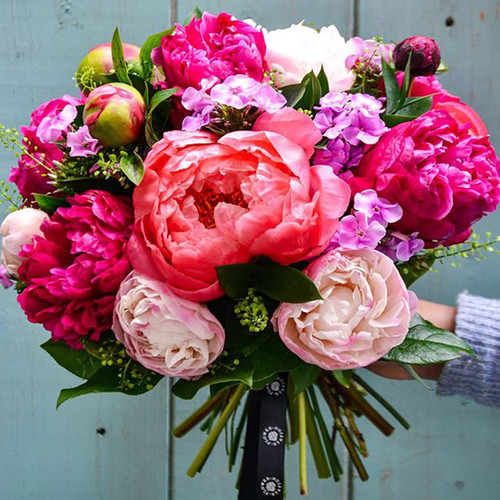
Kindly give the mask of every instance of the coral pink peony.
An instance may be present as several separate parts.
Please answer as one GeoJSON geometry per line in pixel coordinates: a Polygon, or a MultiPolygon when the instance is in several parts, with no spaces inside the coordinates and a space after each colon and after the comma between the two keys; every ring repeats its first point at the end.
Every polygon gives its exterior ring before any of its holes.
{"type": "Polygon", "coordinates": [[[134,271],[121,284],[115,307],[113,330],[118,340],[124,344],[129,355],[144,366],[163,375],[188,379],[200,376],[208,372],[209,367],[222,352],[224,345],[225,334],[222,326],[205,305],[183,299],[174,294],[165,283],[151,279],[134,271]]]}
{"type": "Polygon", "coordinates": [[[135,268],[145,273],[151,273],[151,263],[155,264],[159,272],[180,296],[197,301],[207,301],[221,296],[223,292],[217,281],[215,266],[246,262],[255,256],[264,255],[284,265],[316,256],[327,247],[349,202],[350,188],[326,166],[310,166],[304,150],[316,141],[316,133],[309,137],[303,137],[301,146],[277,133],[264,131],[241,131],[229,133],[219,139],[209,132],[167,132],[163,139],[154,145],[145,162],[145,177],[134,193],[136,224],[129,253],[135,268]]]}
{"type": "Polygon", "coordinates": [[[33,237],[42,234],[40,227],[43,222],[48,219],[48,215],[43,211],[31,208],[24,208],[9,214],[4,220],[0,227],[0,234],[2,237],[1,256],[0,260],[2,264],[8,270],[10,277],[17,277],[17,272],[22,259],[19,255],[24,245],[32,243],[33,237]]]}
{"type": "Polygon", "coordinates": [[[43,324],[52,334],[55,341],[64,340],[71,348],[81,349],[81,336],[89,336],[91,340],[98,340],[101,334],[111,328],[114,301],[120,284],[130,271],[130,265],[125,253],[126,245],[133,226],[133,211],[128,198],[120,198],[103,191],[88,191],[67,199],[71,206],[57,209],[50,221],[44,222],[41,227],[44,236],[34,236],[33,245],[26,245],[20,255],[24,259],[19,269],[19,278],[28,286],[17,299],[31,322],[43,324]]]}
{"type": "Polygon", "coordinates": [[[162,40],[161,46],[154,49],[152,53],[152,58],[155,64],[163,70],[167,84],[171,87],[179,87],[183,89],[190,87],[200,88],[201,79],[213,77],[221,81],[229,76],[237,74],[245,74],[256,80],[261,81],[267,68],[264,59],[266,48],[263,35],[261,31],[242,21],[235,19],[228,13],[222,13],[216,16],[205,12],[201,19],[194,19],[184,27],[177,23],[174,34],[165,36],[162,40]]]}
{"type": "Polygon", "coordinates": [[[355,177],[349,181],[354,192],[370,188],[375,189],[380,196],[398,204],[403,208],[403,217],[394,224],[395,228],[405,234],[419,233],[419,237],[425,241],[427,248],[464,241],[469,233],[469,227],[487,213],[494,211],[500,200],[500,164],[491,145],[486,137],[476,137],[468,134],[468,126],[458,124],[448,112],[441,110],[431,110],[413,121],[398,125],[385,134],[375,146],[366,154],[361,163],[353,172],[355,177]]]}
{"type": "Polygon", "coordinates": [[[303,360],[327,370],[355,369],[369,365],[385,355],[389,350],[403,341],[407,333],[412,313],[411,306],[412,298],[392,260],[375,250],[368,249],[347,251],[339,248],[324,255],[313,262],[304,271],[316,284],[324,300],[298,304],[282,303],[273,316],[273,324],[286,346],[303,360]]]}

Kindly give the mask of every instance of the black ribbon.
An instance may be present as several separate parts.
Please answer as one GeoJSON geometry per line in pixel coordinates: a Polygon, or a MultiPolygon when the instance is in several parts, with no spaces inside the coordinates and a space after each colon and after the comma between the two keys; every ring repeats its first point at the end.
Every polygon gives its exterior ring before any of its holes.
{"type": "Polygon", "coordinates": [[[249,398],[249,404],[247,426],[239,490],[238,500],[282,500],[284,493],[284,463],[287,398],[286,375],[280,375],[275,381],[266,386],[262,391],[251,391],[249,398]]]}

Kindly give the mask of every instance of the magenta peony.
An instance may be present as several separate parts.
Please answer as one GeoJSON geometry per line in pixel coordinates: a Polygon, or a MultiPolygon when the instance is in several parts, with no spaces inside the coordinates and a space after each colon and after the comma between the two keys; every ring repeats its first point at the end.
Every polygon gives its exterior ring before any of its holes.
{"type": "Polygon", "coordinates": [[[84,124],[89,127],[90,134],[105,147],[121,147],[129,145],[137,141],[141,134],[145,118],[146,106],[142,96],[134,87],[121,83],[112,83],[98,87],[89,94],[83,113],[84,124]]]}
{"type": "Polygon", "coordinates": [[[188,87],[200,88],[201,80],[213,77],[221,81],[232,75],[239,74],[245,74],[258,81],[262,81],[266,67],[264,60],[266,48],[262,32],[242,21],[233,18],[230,14],[222,13],[216,16],[205,12],[201,19],[194,19],[184,27],[177,23],[174,34],[163,37],[161,46],[154,49],[152,53],[152,58],[155,64],[162,69],[168,86],[184,89],[188,87]]]}
{"type": "Polygon", "coordinates": [[[310,126],[298,131],[290,121],[288,130],[281,130],[282,134],[266,131],[240,131],[227,134],[221,138],[206,132],[167,132],[163,139],[154,145],[145,162],[145,177],[134,193],[136,224],[129,253],[135,268],[144,273],[151,273],[152,262],[178,295],[196,301],[207,301],[221,296],[224,292],[218,283],[215,266],[248,262],[252,257],[264,255],[284,265],[317,256],[327,247],[349,202],[350,192],[348,185],[334,174],[329,166],[310,166],[305,150],[310,152],[319,134],[309,118],[310,126]],[[301,139],[300,146],[284,135],[301,139]]]}
{"type": "Polygon", "coordinates": [[[19,255],[24,245],[32,243],[33,237],[42,234],[40,227],[43,222],[48,219],[48,215],[43,211],[31,208],[24,208],[11,213],[5,218],[0,227],[0,234],[2,238],[1,253],[0,261],[7,270],[10,277],[17,277],[17,272],[22,259],[19,255]]]}
{"type": "Polygon", "coordinates": [[[183,299],[174,294],[165,283],[151,279],[134,271],[121,284],[116,303],[113,324],[113,330],[118,340],[125,345],[128,355],[147,368],[163,375],[188,379],[200,376],[208,372],[209,367],[222,352],[224,345],[225,334],[222,326],[205,305],[183,299]]]}
{"type": "MultiPolygon", "coordinates": [[[[72,107],[76,115],[76,106],[84,103],[80,100],[68,95],[45,102],[35,109],[31,115],[30,125],[26,127],[21,127],[20,130],[23,135],[23,144],[26,150],[19,159],[17,167],[13,167],[10,174],[9,181],[15,183],[22,197],[29,201],[34,201],[33,193],[44,194],[53,191],[53,187],[50,183],[49,173],[57,168],[54,162],[60,162],[63,158],[63,154],[60,148],[54,144],[45,141],[43,132],[47,130],[47,126],[54,122],[63,110],[70,111],[72,107]]],[[[62,139],[61,131],[54,140],[62,139]]]]}
{"type": "Polygon", "coordinates": [[[273,316],[273,324],[286,346],[303,360],[327,370],[355,369],[369,365],[385,355],[389,350],[403,341],[408,331],[412,310],[411,304],[413,300],[392,260],[378,251],[369,249],[357,250],[346,250],[339,248],[324,255],[313,262],[304,271],[315,283],[324,299],[301,304],[282,303],[273,316]]]}
{"type": "Polygon", "coordinates": [[[27,286],[17,299],[32,323],[40,323],[51,332],[55,341],[62,340],[75,349],[81,348],[81,336],[89,336],[92,341],[111,328],[114,302],[120,284],[130,271],[130,265],[125,250],[133,225],[133,211],[129,199],[117,197],[103,191],[88,191],[67,199],[71,206],[58,209],[50,219],[40,226],[44,236],[35,236],[32,245],[25,246],[20,256],[25,259],[19,268],[19,277],[27,286]]]}
{"type": "Polygon", "coordinates": [[[355,177],[349,181],[355,193],[366,189],[375,189],[381,197],[399,204],[403,210],[403,217],[393,225],[396,229],[405,234],[419,233],[419,237],[425,241],[427,248],[464,241],[470,233],[470,226],[487,213],[494,211],[500,200],[500,163],[487,137],[478,138],[469,134],[467,125],[460,125],[444,110],[432,110],[413,121],[398,125],[385,134],[375,146],[366,154],[361,163],[353,172],[355,177]]]}

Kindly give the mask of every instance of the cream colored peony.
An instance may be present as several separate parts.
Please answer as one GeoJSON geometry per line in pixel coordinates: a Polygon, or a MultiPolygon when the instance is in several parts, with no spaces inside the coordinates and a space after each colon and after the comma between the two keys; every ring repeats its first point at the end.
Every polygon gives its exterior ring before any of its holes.
{"type": "Polygon", "coordinates": [[[317,75],[323,66],[329,82],[330,91],[344,91],[350,89],[355,79],[355,75],[347,68],[346,61],[348,57],[355,54],[353,47],[347,43],[334,25],[324,27],[319,31],[303,25],[303,21],[288,28],[269,31],[263,30],[267,47],[266,61],[271,69],[277,70],[281,74],[277,81],[279,86],[300,83],[304,76],[312,71],[317,75]]]}
{"type": "Polygon", "coordinates": [[[288,348],[305,361],[327,370],[353,369],[369,365],[385,355],[390,349],[403,341],[408,331],[412,310],[411,304],[413,300],[392,260],[378,251],[370,249],[350,250],[336,249],[314,261],[304,271],[316,284],[324,300],[298,304],[282,303],[273,316],[273,325],[288,348]]]}

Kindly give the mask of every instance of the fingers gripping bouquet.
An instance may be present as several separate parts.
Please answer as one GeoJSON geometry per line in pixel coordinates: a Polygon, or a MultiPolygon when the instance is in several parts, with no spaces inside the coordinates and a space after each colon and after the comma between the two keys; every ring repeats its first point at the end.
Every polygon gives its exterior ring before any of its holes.
{"type": "MultiPolygon", "coordinates": [[[[439,84],[440,53],[434,40],[414,36],[395,46],[378,40],[343,39],[333,25],[317,31],[302,24],[269,32],[225,14],[196,13],[186,23],[150,37],[142,48],[122,43],[117,30],[111,43],[93,48],[77,68],[80,97],[65,96],[44,103],[32,113],[30,124],[19,131],[1,128],[3,144],[22,149],[9,179],[17,186],[19,198],[4,184],[1,192],[16,208],[2,222],[2,284],[16,285],[20,305],[31,322],[42,324],[52,335],[42,346],[60,365],[86,380],[81,386],[61,391],[57,404],[86,393],[117,392],[136,395],[153,389],[164,376],[177,378],[173,391],[180,398],[192,398],[202,387],[210,387],[209,400],[173,432],[179,437],[200,423],[210,436],[188,472],[192,475],[200,470],[221,431],[227,426],[231,438],[229,464],[234,467],[248,411],[247,395],[271,384],[277,377],[288,382],[288,442],[300,441],[302,493],[307,493],[305,451],[308,440],[320,477],[339,477],[342,472],[330,430],[342,438],[362,479],[368,478],[359,456],[368,454],[354,418],[365,416],[387,436],[394,429],[369,400],[371,396],[406,428],[408,423],[354,371],[381,359],[400,362],[412,373],[411,365],[443,362],[471,352],[467,345],[449,332],[438,329],[415,314],[416,298],[408,287],[442,258],[459,253],[478,253],[480,242],[465,243],[475,222],[496,208],[500,200],[500,165],[481,120],[472,109],[439,84]],[[324,398],[332,416],[320,410],[318,395],[324,398]]],[[[261,482],[264,494],[280,492],[281,483],[261,482]]]]}

